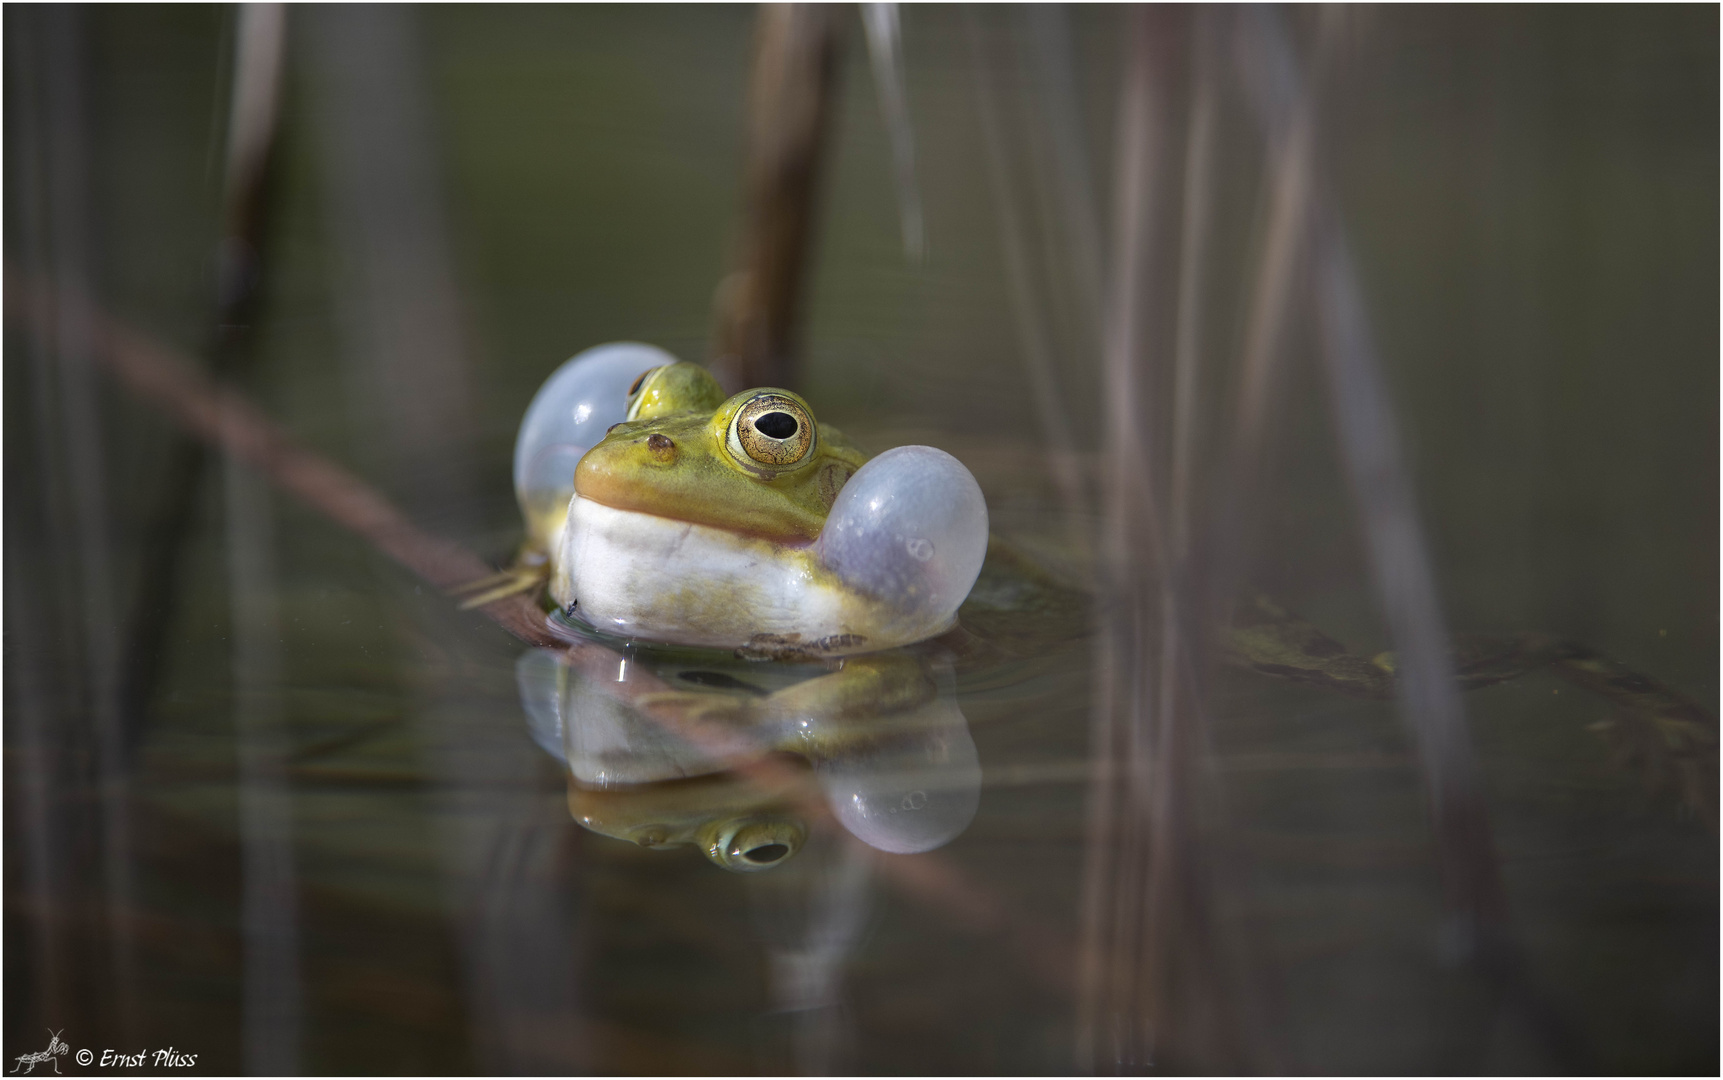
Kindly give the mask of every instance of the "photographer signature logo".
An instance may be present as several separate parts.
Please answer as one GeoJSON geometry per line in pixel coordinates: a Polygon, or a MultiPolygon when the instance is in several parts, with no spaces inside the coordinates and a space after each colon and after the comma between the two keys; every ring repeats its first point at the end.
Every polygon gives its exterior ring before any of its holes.
{"type": "Polygon", "coordinates": [[[47,1063],[52,1064],[56,1074],[60,1074],[57,1057],[68,1053],[69,1047],[59,1039],[59,1032],[50,1031],[51,1039],[47,1048],[41,1051],[20,1055],[16,1059],[16,1064],[11,1072],[15,1074],[22,1069],[24,1075],[30,1075],[38,1064],[47,1063]]]}
{"type": "MultiPolygon", "coordinates": [[[[179,1051],[172,1046],[154,1051],[143,1049],[133,1054],[107,1049],[102,1050],[99,1061],[90,1048],[78,1049],[74,1056],[80,1066],[89,1067],[95,1064],[104,1069],[111,1068],[135,1069],[150,1066],[157,1068],[195,1068],[199,1054],[179,1051]]],[[[10,1074],[31,1075],[37,1065],[46,1063],[52,1065],[56,1074],[61,1075],[57,1059],[68,1054],[71,1048],[59,1038],[60,1032],[50,1030],[50,1042],[47,1048],[41,1051],[19,1055],[10,1074]]]]}

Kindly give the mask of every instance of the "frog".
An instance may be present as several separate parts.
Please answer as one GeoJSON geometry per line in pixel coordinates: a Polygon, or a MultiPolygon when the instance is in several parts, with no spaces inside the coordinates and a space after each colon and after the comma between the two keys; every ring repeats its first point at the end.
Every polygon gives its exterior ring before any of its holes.
{"type": "MultiPolygon", "coordinates": [[[[548,597],[567,616],[615,637],[723,649],[758,659],[866,654],[936,637],[956,627],[957,611],[978,578],[990,544],[986,504],[975,478],[954,456],[929,446],[904,446],[870,457],[832,425],[819,423],[806,399],[788,389],[764,387],[727,395],[707,370],[645,345],[620,344],[581,353],[552,375],[528,409],[517,444],[516,491],[529,533],[512,582],[545,583],[548,597]]],[[[483,604],[499,595],[491,588],[468,601],[483,604]]]]}

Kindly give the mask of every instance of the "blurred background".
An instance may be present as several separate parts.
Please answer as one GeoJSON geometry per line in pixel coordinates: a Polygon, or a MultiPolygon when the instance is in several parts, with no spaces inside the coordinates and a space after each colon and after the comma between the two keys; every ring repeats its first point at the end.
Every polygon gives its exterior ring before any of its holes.
{"type": "Polygon", "coordinates": [[[1718,16],[1715,7],[1224,9],[648,6],[6,6],[5,17],[5,1051],[175,1045],[208,1072],[1717,1072],[1718,16]],[[413,572],[279,456],[232,456],[263,422],[382,493],[419,528],[503,566],[522,536],[509,476],[515,427],[538,384],[579,349],[616,339],[654,343],[742,385],[787,384],[870,452],[921,442],[953,452],[981,480],[995,531],[1100,603],[1044,620],[1045,646],[1009,678],[982,672],[956,684],[986,778],[975,823],[936,854],[887,857],[827,835],[780,871],[747,877],[582,831],[568,814],[563,768],[532,745],[514,686],[520,641],[413,572]],[[1365,657],[1397,650],[1398,698],[1372,701],[1224,664],[1232,599],[1259,590],[1365,657]],[[1636,747],[1618,704],[1527,660],[1477,693],[1454,694],[1448,632],[1577,642],[1698,712],[1636,747]],[[201,371],[261,410],[205,407],[201,380],[201,371]]]}

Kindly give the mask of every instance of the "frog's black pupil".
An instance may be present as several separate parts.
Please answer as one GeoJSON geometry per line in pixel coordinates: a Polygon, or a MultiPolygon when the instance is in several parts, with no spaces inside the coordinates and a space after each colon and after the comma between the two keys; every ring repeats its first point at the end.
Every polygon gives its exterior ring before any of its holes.
{"type": "Polygon", "coordinates": [[[638,393],[644,381],[654,368],[640,374],[627,391],[628,397],[638,393]]]}
{"type": "Polygon", "coordinates": [[[751,862],[759,864],[774,862],[783,858],[788,852],[788,846],[780,843],[774,843],[752,848],[744,853],[744,857],[751,862]]]}
{"type": "Polygon", "coordinates": [[[758,417],[754,422],[755,429],[767,437],[781,440],[790,438],[796,434],[799,426],[796,418],[786,412],[774,411],[758,417]]]}

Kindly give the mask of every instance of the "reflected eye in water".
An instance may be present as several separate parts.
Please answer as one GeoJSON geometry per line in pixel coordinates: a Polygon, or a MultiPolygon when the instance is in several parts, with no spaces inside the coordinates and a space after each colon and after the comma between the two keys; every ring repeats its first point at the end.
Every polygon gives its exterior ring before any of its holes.
{"type": "Polygon", "coordinates": [[[730,822],[720,829],[716,838],[705,847],[706,855],[715,863],[729,870],[740,872],[752,872],[770,869],[785,862],[799,851],[805,841],[806,831],[802,823],[793,819],[778,817],[751,817],[730,822]]]}

